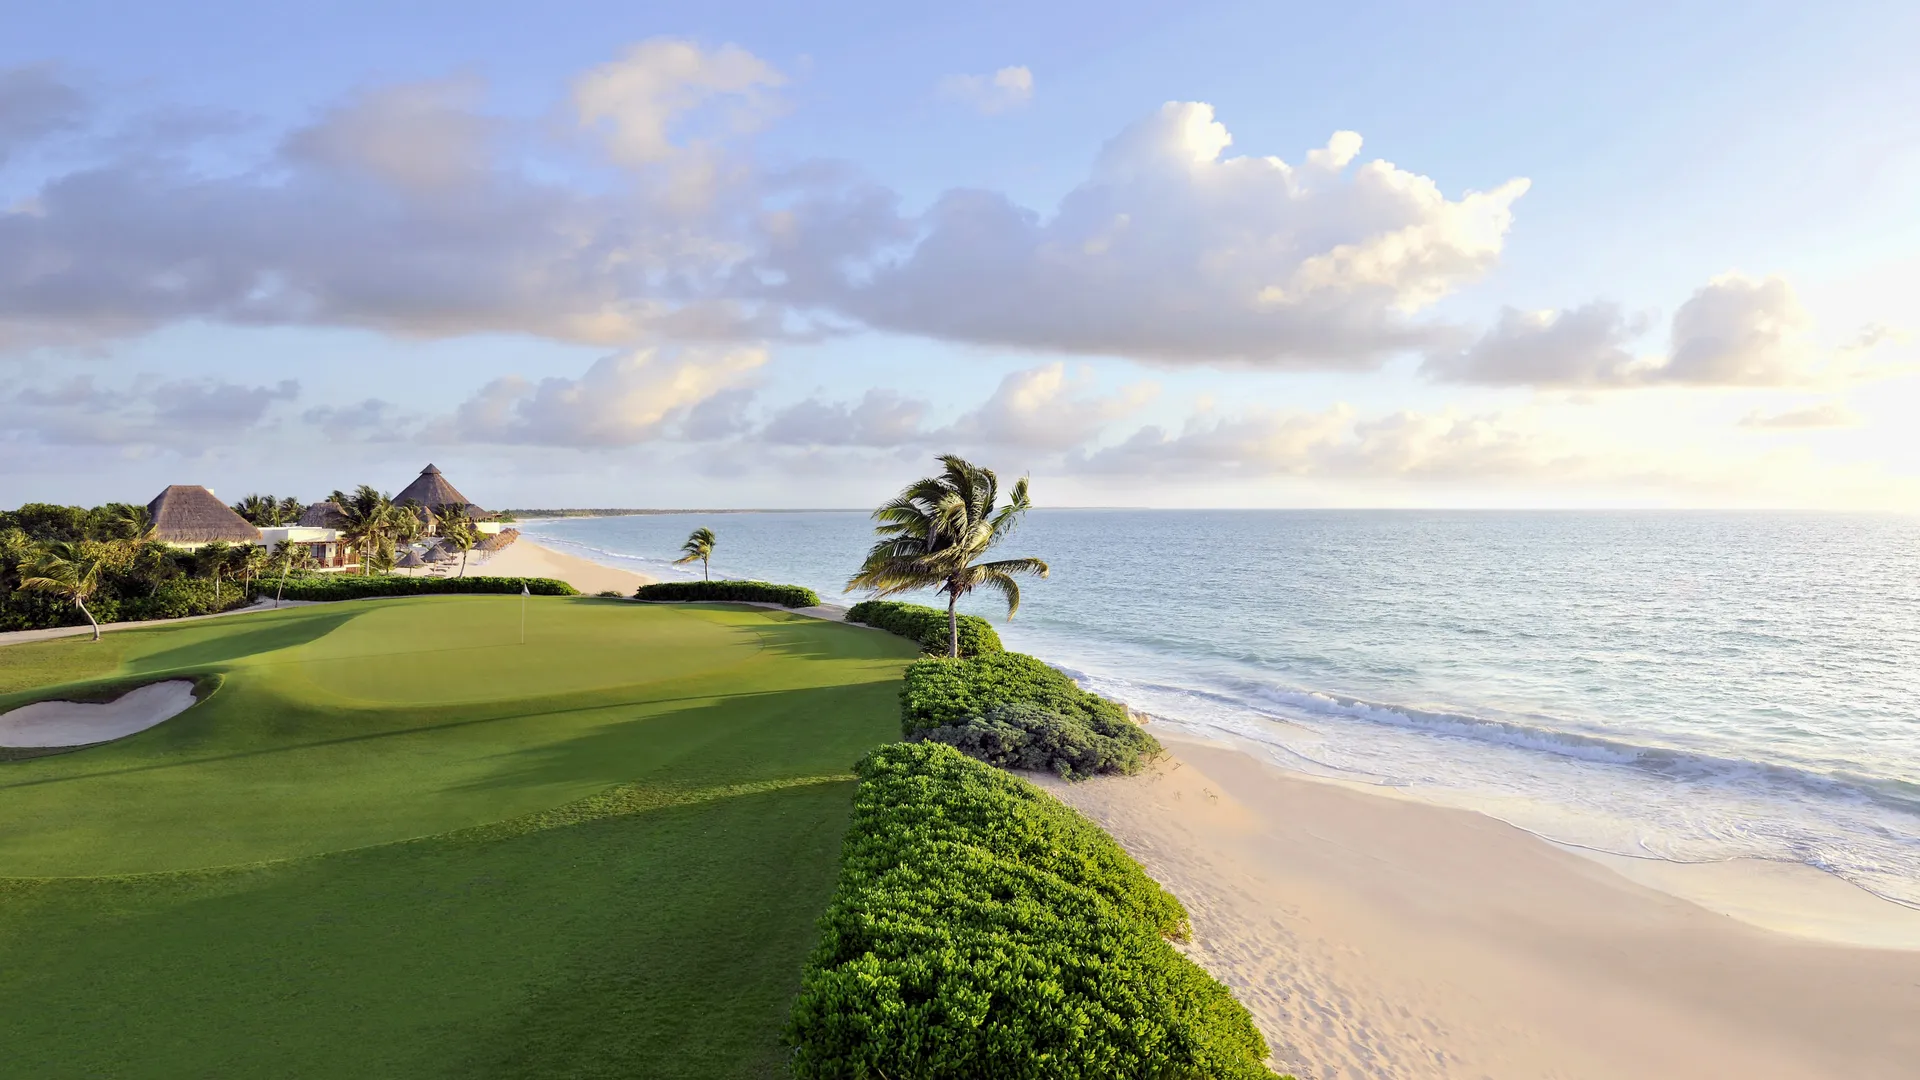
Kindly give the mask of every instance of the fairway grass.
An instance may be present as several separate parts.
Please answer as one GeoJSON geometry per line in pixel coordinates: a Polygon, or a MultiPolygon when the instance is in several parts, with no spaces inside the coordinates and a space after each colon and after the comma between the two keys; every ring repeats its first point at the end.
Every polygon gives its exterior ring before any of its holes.
{"type": "Polygon", "coordinates": [[[898,676],[913,647],[889,635],[758,609],[536,597],[528,603],[527,645],[519,645],[519,598],[460,595],[339,604],[113,635],[99,644],[72,639],[0,649],[0,707],[131,679],[220,675],[218,690],[189,712],[121,742],[0,767],[0,1076],[540,1077],[784,1075],[779,1032],[833,882],[852,789],[850,762],[895,734],[898,676]]]}

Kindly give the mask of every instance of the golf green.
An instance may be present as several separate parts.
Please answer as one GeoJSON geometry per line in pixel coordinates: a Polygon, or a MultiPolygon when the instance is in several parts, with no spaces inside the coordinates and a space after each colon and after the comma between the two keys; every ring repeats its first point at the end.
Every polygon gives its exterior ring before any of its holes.
{"type": "Polygon", "coordinates": [[[71,753],[0,763],[0,1076],[312,1076],[316,1077],[775,1076],[784,1073],[778,1032],[833,879],[852,787],[849,764],[896,733],[898,676],[913,647],[889,635],[751,607],[642,605],[584,598],[532,598],[509,597],[451,596],[343,603],[0,649],[0,707],[168,676],[218,677],[216,689],[189,711],[131,738],[71,753]]]}

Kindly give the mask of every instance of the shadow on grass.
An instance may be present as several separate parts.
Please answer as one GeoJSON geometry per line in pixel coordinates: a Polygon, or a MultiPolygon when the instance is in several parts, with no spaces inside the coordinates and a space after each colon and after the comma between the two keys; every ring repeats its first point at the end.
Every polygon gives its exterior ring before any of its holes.
{"type": "Polygon", "coordinates": [[[135,673],[146,674],[177,669],[224,665],[243,658],[304,645],[323,637],[356,617],[358,612],[329,608],[305,611],[266,625],[255,624],[235,627],[220,626],[208,628],[214,636],[128,660],[127,666],[135,673]]]}

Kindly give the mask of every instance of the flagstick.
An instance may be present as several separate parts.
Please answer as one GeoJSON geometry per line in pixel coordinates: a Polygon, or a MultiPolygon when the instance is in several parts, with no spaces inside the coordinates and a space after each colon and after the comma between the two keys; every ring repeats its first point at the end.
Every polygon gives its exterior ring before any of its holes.
{"type": "Polygon", "coordinates": [[[523,583],[522,600],[522,618],[521,627],[520,644],[525,645],[525,636],[526,604],[529,593],[528,587],[523,583]]]}

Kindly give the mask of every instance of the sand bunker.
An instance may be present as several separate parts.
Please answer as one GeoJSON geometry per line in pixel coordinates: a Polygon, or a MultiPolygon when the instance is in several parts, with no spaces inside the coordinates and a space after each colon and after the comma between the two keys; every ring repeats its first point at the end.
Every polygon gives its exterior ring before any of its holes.
{"type": "Polygon", "coordinates": [[[192,680],[173,680],[141,686],[108,703],[46,701],[30,704],[0,714],[0,747],[23,748],[82,746],[121,738],[154,726],[186,710],[195,703],[192,680]]]}

